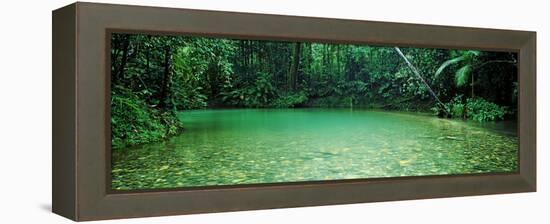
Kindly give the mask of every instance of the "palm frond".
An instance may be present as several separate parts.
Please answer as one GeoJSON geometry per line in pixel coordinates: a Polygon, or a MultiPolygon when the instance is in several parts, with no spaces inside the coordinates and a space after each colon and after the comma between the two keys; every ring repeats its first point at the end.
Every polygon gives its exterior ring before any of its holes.
{"type": "Polygon", "coordinates": [[[465,65],[455,72],[455,80],[458,87],[463,86],[467,82],[469,74],[471,71],[471,65],[465,65]]]}
{"type": "Polygon", "coordinates": [[[470,50],[466,52],[468,53],[466,54],[469,54],[474,56],[478,56],[482,53],[479,51],[474,50],[470,50]]]}
{"type": "Polygon", "coordinates": [[[443,63],[442,64],[437,70],[435,74],[435,77],[439,76],[444,69],[449,66],[449,65],[454,64],[466,59],[465,55],[461,56],[451,59],[448,60],[443,63]]]}

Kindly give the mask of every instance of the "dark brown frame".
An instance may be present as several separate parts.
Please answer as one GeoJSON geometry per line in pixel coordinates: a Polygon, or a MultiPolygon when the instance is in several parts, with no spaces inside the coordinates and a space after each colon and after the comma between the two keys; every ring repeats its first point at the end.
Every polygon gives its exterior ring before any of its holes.
{"type": "Polygon", "coordinates": [[[384,201],[447,197],[536,191],[536,32],[424,25],[333,19],[226,12],[88,3],[78,2],[53,11],[53,168],[53,212],[74,220],[90,220],[259,209],[384,201]],[[452,48],[462,48],[519,52],[519,144],[520,150],[519,173],[365,179],[234,186],[171,189],[163,191],[118,192],[110,190],[110,146],[109,101],[110,97],[108,53],[110,36],[113,31],[135,32],[161,34],[193,34],[197,35],[278,40],[295,40],[342,43],[397,45],[402,46],[452,48]]]}

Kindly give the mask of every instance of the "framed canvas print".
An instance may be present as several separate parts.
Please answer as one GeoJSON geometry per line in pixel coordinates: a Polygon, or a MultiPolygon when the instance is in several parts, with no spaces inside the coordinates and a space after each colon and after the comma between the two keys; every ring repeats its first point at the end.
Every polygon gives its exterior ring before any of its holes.
{"type": "Polygon", "coordinates": [[[536,190],[536,37],[535,32],[285,16],[87,3],[77,3],[53,11],[53,212],[74,220],[89,220],[352,203],[506,193],[531,192],[536,190]]]}

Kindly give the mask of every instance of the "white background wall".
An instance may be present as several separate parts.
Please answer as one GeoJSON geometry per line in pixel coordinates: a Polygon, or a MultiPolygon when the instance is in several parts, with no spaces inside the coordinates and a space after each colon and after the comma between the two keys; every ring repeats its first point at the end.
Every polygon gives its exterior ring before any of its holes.
{"type": "MultiPolygon", "coordinates": [[[[334,0],[330,1],[282,0],[178,0],[113,0],[104,2],[174,7],[279,14],[417,23],[528,30],[538,31],[538,78],[538,193],[532,193],[406,201],[254,211],[105,221],[100,223],[333,223],[540,223],[549,222],[550,194],[548,172],[550,165],[549,153],[545,149],[549,146],[550,121],[544,115],[549,113],[550,80],[547,75],[550,61],[550,25],[543,21],[550,19],[550,7],[544,5],[545,1],[512,1],[506,0],[490,1],[476,0],[444,1],[376,0],[368,1],[334,0]]],[[[68,223],[68,220],[50,213],[51,205],[51,11],[72,2],[67,0],[29,1],[6,0],[0,3],[0,171],[0,223],[68,223]]]]}

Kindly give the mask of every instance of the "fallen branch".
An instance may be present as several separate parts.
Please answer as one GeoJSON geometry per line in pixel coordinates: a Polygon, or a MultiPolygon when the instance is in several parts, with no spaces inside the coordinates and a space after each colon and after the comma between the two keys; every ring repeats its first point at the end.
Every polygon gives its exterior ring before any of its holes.
{"type": "Polygon", "coordinates": [[[424,79],[420,74],[418,71],[412,64],[405,56],[402,52],[399,47],[395,47],[395,49],[397,52],[404,60],[410,69],[423,83],[427,88],[430,93],[437,101],[447,114],[449,114],[449,111],[443,102],[439,99],[435,93],[424,79]]]}

